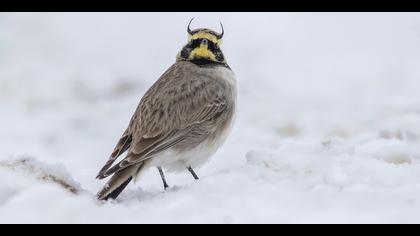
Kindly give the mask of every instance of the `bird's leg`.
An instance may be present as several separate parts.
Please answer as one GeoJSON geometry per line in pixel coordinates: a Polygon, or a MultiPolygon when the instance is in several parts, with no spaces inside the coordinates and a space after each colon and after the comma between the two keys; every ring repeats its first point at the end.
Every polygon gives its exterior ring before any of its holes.
{"type": "Polygon", "coordinates": [[[190,165],[188,168],[187,168],[190,173],[191,173],[195,180],[199,180],[199,178],[190,165]]]}
{"type": "Polygon", "coordinates": [[[166,181],[166,179],[164,175],[164,173],[161,167],[157,167],[159,171],[164,187],[164,191],[165,190],[169,187],[166,181]]]}

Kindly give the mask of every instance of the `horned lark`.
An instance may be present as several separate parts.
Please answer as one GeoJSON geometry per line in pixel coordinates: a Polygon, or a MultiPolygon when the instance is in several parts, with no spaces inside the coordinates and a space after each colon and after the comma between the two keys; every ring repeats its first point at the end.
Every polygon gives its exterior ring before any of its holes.
{"type": "Polygon", "coordinates": [[[188,170],[197,181],[198,177],[193,169],[201,166],[212,156],[225,140],[231,128],[235,116],[236,100],[236,79],[220,48],[224,32],[222,24],[222,33],[217,33],[212,30],[203,28],[194,30],[190,29],[191,20],[187,27],[188,35],[188,42],[177,55],[176,61],[152,86],[145,94],[141,100],[129,124],[104,167],[100,171],[97,178],[102,179],[113,175],[103,188],[98,194],[99,200],[115,199],[129,183],[134,178],[150,167],[157,167],[162,178],[166,190],[168,186],[164,176],[163,169],[167,171],[179,171],[188,170]],[[113,166],[117,158],[127,150],[126,157],[113,166]]]}

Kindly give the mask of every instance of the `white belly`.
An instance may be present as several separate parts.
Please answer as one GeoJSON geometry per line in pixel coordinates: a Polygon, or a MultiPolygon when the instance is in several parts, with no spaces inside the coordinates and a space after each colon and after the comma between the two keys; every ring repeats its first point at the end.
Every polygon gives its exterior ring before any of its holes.
{"type": "Polygon", "coordinates": [[[222,145],[225,141],[232,127],[232,120],[229,126],[219,137],[212,141],[205,141],[193,149],[185,152],[180,152],[173,149],[172,148],[157,155],[150,159],[147,165],[150,167],[155,166],[155,167],[159,166],[163,167],[166,171],[173,172],[180,172],[185,171],[187,167],[191,166],[193,169],[197,169],[207,162],[216,152],[222,145]]]}

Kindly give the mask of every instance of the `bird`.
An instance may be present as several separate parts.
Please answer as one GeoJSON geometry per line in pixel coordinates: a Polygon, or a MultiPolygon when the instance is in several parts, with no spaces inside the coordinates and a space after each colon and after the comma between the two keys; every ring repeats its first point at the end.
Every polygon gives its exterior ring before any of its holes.
{"type": "Polygon", "coordinates": [[[189,171],[196,181],[200,179],[194,170],[205,164],[223,144],[230,133],[236,117],[237,99],[237,84],[236,75],[228,64],[220,48],[225,30],[220,22],[222,33],[206,28],[190,29],[192,18],[187,27],[188,38],[187,42],[176,56],[176,60],[145,93],[141,99],[127,127],[106,163],[99,172],[97,179],[111,178],[97,194],[98,200],[116,199],[132,180],[136,180],[143,172],[150,168],[158,168],[165,190],[169,187],[163,171],[176,172],[189,171]],[[126,153],[125,157],[114,164],[123,153],[126,153]]]}

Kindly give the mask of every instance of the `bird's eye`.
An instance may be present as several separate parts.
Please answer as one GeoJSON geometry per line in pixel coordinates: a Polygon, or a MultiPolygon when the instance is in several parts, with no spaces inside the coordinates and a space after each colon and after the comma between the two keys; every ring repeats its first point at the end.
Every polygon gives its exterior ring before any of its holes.
{"type": "Polygon", "coordinates": [[[191,48],[195,48],[199,46],[200,44],[201,43],[197,40],[193,40],[188,46],[191,48]]]}
{"type": "Polygon", "coordinates": [[[208,44],[210,45],[209,46],[210,50],[214,52],[214,51],[218,51],[218,49],[217,45],[212,42],[208,44]]]}
{"type": "Polygon", "coordinates": [[[224,57],[222,53],[219,51],[217,51],[216,54],[216,58],[219,62],[223,62],[224,61],[224,57]]]}
{"type": "Polygon", "coordinates": [[[186,46],[181,52],[181,57],[186,58],[188,58],[190,53],[192,49],[190,46],[186,46]]]}

